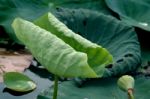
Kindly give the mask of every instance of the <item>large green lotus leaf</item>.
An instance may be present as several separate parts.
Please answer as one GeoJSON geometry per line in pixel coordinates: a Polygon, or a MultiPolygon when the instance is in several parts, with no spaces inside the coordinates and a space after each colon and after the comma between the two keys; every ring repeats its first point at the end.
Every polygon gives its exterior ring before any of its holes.
{"type": "Polygon", "coordinates": [[[139,0],[141,1],[137,0],[105,0],[109,8],[113,9],[112,10],[120,15],[121,20],[125,22],[130,25],[141,28],[145,30],[150,31],[150,7],[149,5],[150,3],[146,2],[149,0],[139,0]]]}
{"type": "MultiPolygon", "coordinates": [[[[62,33],[62,37],[59,38],[51,33],[54,31],[49,32],[39,27],[28,21],[19,18],[15,19],[12,25],[17,36],[19,40],[23,42],[29,49],[35,58],[52,73],[53,73],[60,76],[67,77],[84,77],[88,78],[101,77],[103,74],[104,70],[104,66],[107,65],[112,62],[112,57],[106,49],[83,38],[77,34],[74,33],[69,29],[62,23],[60,22],[51,14],[53,18],[53,22],[58,24],[59,27],[57,33],[62,33]],[[63,37],[63,32],[67,32],[65,38],[65,34],[63,37]],[[78,47],[72,47],[74,44],[78,47]],[[82,48],[79,51],[78,48],[82,48]],[[95,60],[92,59],[94,58],[95,60]]],[[[56,31],[58,29],[52,28],[56,31]]],[[[54,27],[58,25],[52,24],[54,25],[54,27]]]]}
{"type": "MultiPolygon", "coordinates": [[[[90,82],[85,83],[85,85],[80,88],[75,85],[74,82],[71,81],[63,82],[59,84],[58,99],[128,99],[127,93],[126,93],[119,89],[119,87],[117,85],[117,79],[115,78],[106,78],[104,79],[94,80],[88,81],[90,82]]],[[[135,99],[149,99],[150,95],[150,89],[149,85],[150,83],[150,79],[148,79],[144,77],[138,77],[136,78],[135,79],[135,86],[134,91],[135,99]]],[[[37,99],[50,99],[52,98],[53,88],[51,87],[41,93],[38,97],[37,99]]]]}
{"type": "Polygon", "coordinates": [[[89,65],[93,67],[94,71],[101,76],[101,71],[103,67],[111,63],[112,63],[113,58],[112,57],[106,49],[101,47],[102,46],[93,43],[85,39],[79,35],[74,33],[72,30],[68,29],[68,27],[57,19],[53,14],[49,13],[39,18],[35,21],[35,24],[49,31],[55,35],[60,38],[66,43],[70,45],[72,47],[77,51],[83,52],[87,54],[88,58],[88,61],[89,65]]]}
{"type": "MultiPolygon", "coordinates": [[[[127,72],[135,70],[139,65],[141,60],[140,59],[140,49],[139,44],[136,33],[134,32],[133,28],[127,26],[122,22],[121,22],[114,18],[110,16],[107,16],[103,14],[89,10],[81,9],[77,10],[73,9],[72,10],[66,9],[60,9],[56,11],[55,14],[57,17],[59,19],[67,25],[70,29],[89,40],[93,42],[103,46],[103,47],[107,48],[109,52],[113,55],[114,61],[112,65],[108,70],[107,68],[104,76],[110,76],[114,75],[123,74],[127,72]]],[[[47,21],[51,21],[53,20],[48,20],[48,15],[46,14],[47,15],[41,17],[40,19],[36,20],[36,24],[37,24],[43,28],[52,31],[51,24],[47,21]]],[[[59,35],[59,34],[56,35],[60,37],[64,34],[59,35]]],[[[77,43],[74,45],[78,47],[79,46],[77,43]]]]}
{"type": "Polygon", "coordinates": [[[28,77],[23,74],[22,74],[18,72],[6,72],[8,73],[4,73],[3,77],[5,85],[6,85],[6,87],[12,90],[21,92],[25,92],[33,90],[36,88],[36,84],[28,77]]]}
{"type": "Polygon", "coordinates": [[[16,37],[14,32],[13,31],[11,27],[11,24],[14,18],[16,17],[20,17],[24,18],[28,20],[33,20],[42,15],[48,11],[57,8],[55,7],[60,7],[64,6],[68,8],[85,8],[89,9],[98,10],[100,11],[108,14],[109,12],[107,7],[106,6],[105,2],[102,0],[0,0],[0,25],[2,25],[8,33],[11,38],[18,42],[19,42],[16,37]]]}

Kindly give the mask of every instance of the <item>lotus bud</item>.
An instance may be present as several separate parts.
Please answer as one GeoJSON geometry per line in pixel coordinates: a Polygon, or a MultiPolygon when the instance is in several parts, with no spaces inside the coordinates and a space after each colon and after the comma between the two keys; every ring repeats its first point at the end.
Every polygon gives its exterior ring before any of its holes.
{"type": "Polygon", "coordinates": [[[134,78],[133,77],[128,75],[123,75],[125,76],[120,77],[117,83],[120,89],[126,92],[128,92],[128,90],[133,90],[134,88],[134,78]]]}
{"type": "Polygon", "coordinates": [[[125,76],[120,77],[117,83],[120,89],[128,93],[128,99],[134,99],[133,91],[134,87],[134,82],[135,82],[133,77],[128,75],[123,75],[125,76]]]}

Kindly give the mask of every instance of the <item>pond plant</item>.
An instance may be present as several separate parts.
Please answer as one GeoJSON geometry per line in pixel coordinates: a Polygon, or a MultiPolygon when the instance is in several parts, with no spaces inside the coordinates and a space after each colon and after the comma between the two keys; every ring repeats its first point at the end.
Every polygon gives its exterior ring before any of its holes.
{"type": "MultiPolygon", "coordinates": [[[[96,44],[89,41],[77,34],[76,34],[71,30],[64,24],[58,20],[55,16],[50,13],[49,13],[45,15],[47,16],[48,14],[48,23],[49,21],[48,27],[49,31],[46,30],[30,22],[20,18],[16,18],[13,23],[12,26],[16,34],[16,35],[21,42],[26,45],[36,59],[50,72],[54,74],[55,74],[55,78],[54,91],[53,99],[57,99],[57,93],[58,77],[72,77],[91,78],[95,78],[102,77],[104,70],[105,66],[106,66],[111,63],[112,63],[113,59],[111,54],[104,48],[99,45],[96,44]]],[[[36,23],[40,22],[38,19],[36,23]]],[[[43,25],[42,22],[41,25],[43,25]]]]}
{"type": "MultiPolygon", "coordinates": [[[[83,78],[99,78],[104,77],[106,72],[109,76],[111,72],[106,67],[112,64],[116,66],[112,66],[114,67],[114,71],[120,72],[117,70],[115,70],[115,67],[117,67],[126,62],[126,60],[130,61],[130,57],[134,57],[132,55],[128,56],[129,54],[127,50],[127,52],[123,50],[118,51],[117,54],[120,53],[125,56],[126,59],[122,60],[120,60],[124,62],[117,61],[118,59],[118,55],[116,58],[116,54],[115,52],[117,47],[114,49],[112,49],[112,46],[110,47],[109,41],[102,41],[104,42],[108,45],[109,43],[109,46],[103,45],[106,46],[109,50],[109,51],[101,46],[100,46],[99,37],[101,36],[97,36],[96,41],[93,42],[84,38],[84,36],[78,34],[78,31],[71,30],[71,29],[59,20],[51,13],[49,12],[40,17],[33,22],[28,21],[21,18],[17,18],[13,21],[12,26],[18,39],[30,50],[32,54],[49,72],[54,74],[55,76],[54,87],[53,95],[53,99],[57,99],[58,79],[59,77],[72,78],[76,77],[83,78]]],[[[125,38],[129,36],[130,35],[131,39],[128,38],[128,41],[126,41],[126,44],[131,45],[137,46],[136,48],[131,47],[131,49],[136,50],[139,48],[138,46],[138,42],[136,40],[136,35],[132,34],[133,33],[132,28],[122,25],[122,23],[118,22],[113,18],[109,17],[104,17],[106,16],[95,12],[90,15],[96,15],[94,19],[95,22],[100,21],[106,21],[106,25],[112,24],[116,24],[113,28],[111,26],[110,31],[115,34],[113,34],[108,36],[107,31],[102,29],[100,30],[103,31],[101,34],[102,35],[106,37],[111,37],[114,44],[116,44],[114,40],[116,39],[113,39],[117,36],[114,29],[119,26],[117,24],[121,24],[121,30],[117,32],[119,35],[121,31],[122,35],[126,35],[125,38]],[[107,22],[105,18],[108,18],[111,23],[107,22]],[[123,30],[127,30],[127,34],[124,34],[123,30]],[[98,15],[99,19],[97,21],[97,17],[98,15]]],[[[90,10],[84,10],[80,9],[82,10],[73,10],[75,14],[78,13],[84,13],[84,11],[89,14],[90,10]]],[[[131,69],[131,68],[127,66],[131,66],[132,62],[128,64],[127,64],[121,68],[120,69],[120,71],[125,71],[122,68],[128,68],[127,71],[131,69]]],[[[124,47],[124,41],[121,41],[118,43],[124,47]]],[[[67,13],[72,13],[72,10],[71,12],[66,9],[63,9],[69,12],[67,13]]],[[[131,50],[130,54],[135,53],[131,50]]],[[[57,17],[59,17],[59,14],[56,14],[57,17]]],[[[135,63],[134,65],[134,69],[136,67],[135,63]]],[[[104,24],[100,24],[101,27],[104,24]]],[[[122,36],[118,35],[123,39],[122,36]]],[[[135,57],[138,58],[138,55],[135,57]]],[[[86,24],[85,22],[83,25],[86,24]]],[[[90,34],[86,35],[87,36],[90,34]]]]}

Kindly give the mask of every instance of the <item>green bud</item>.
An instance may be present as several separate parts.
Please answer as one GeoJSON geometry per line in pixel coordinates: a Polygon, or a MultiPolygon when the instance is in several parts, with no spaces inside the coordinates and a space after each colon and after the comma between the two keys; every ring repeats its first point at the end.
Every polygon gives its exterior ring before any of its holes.
{"type": "Polygon", "coordinates": [[[132,91],[134,88],[134,82],[135,82],[133,77],[128,75],[125,75],[119,78],[117,83],[120,89],[126,92],[131,89],[132,91]]]}

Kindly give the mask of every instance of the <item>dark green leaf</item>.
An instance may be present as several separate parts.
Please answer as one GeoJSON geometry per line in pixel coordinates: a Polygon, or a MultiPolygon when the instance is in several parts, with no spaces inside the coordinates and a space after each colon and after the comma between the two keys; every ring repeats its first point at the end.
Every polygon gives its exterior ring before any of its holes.
{"type": "Polygon", "coordinates": [[[129,26],[130,25],[141,28],[145,30],[150,31],[150,6],[149,7],[150,3],[149,4],[148,0],[139,0],[141,1],[137,0],[106,0],[106,2],[109,7],[110,8],[115,12],[119,14],[122,21],[126,22],[129,26]]]}
{"type": "MultiPolygon", "coordinates": [[[[59,84],[58,99],[128,99],[127,93],[124,92],[118,88],[117,83],[117,79],[115,78],[106,78],[108,79],[104,79],[92,80],[86,83],[85,84],[85,85],[80,88],[75,85],[72,81],[62,82],[64,83],[59,84]]],[[[148,79],[144,77],[138,77],[136,78],[135,79],[135,86],[134,91],[135,99],[149,99],[150,95],[150,89],[149,85],[150,83],[150,79],[148,79]]],[[[39,95],[37,99],[51,99],[52,97],[52,87],[50,87],[39,95]]]]}
{"type": "Polygon", "coordinates": [[[58,7],[69,8],[78,9],[82,8],[87,9],[99,11],[106,14],[111,14],[111,12],[108,7],[107,7],[105,2],[103,1],[105,0],[55,0],[49,4],[53,5],[51,6],[58,7]]]}
{"type": "Polygon", "coordinates": [[[72,30],[80,35],[93,42],[103,46],[104,47],[112,54],[114,59],[114,62],[111,67],[111,64],[107,70],[106,68],[106,74],[103,76],[110,76],[114,75],[123,74],[127,72],[135,70],[138,66],[140,66],[141,61],[140,59],[141,57],[140,52],[140,48],[136,33],[135,34],[134,29],[128,26],[114,18],[113,17],[104,15],[100,13],[89,10],[80,9],[78,10],[61,9],[54,14],[72,30]]]}
{"type": "Polygon", "coordinates": [[[109,14],[110,13],[107,7],[106,6],[105,2],[102,0],[0,0],[0,25],[2,25],[6,30],[11,38],[16,41],[19,42],[16,37],[14,32],[13,31],[11,27],[11,24],[14,18],[17,17],[21,17],[29,20],[33,20],[45,13],[56,8],[57,7],[77,8],[85,8],[89,9],[98,10],[107,14],[109,14]]]}
{"type": "Polygon", "coordinates": [[[44,13],[48,11],[48,4],[44,4],[46,3],[42,0],[20,0],[22,1],[18,0],[0,0],[0,25],[4,26],[5,28],[5,29],[11,38],[18,42],[19,42],[16,37],[11,27],[11,24],[13,20],[15,17],[19,17],[19,16],[27,19],[32,20],[36,18],[44,13]]]}

